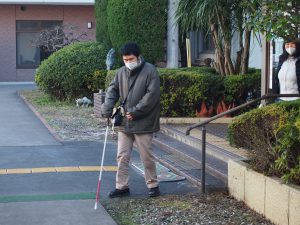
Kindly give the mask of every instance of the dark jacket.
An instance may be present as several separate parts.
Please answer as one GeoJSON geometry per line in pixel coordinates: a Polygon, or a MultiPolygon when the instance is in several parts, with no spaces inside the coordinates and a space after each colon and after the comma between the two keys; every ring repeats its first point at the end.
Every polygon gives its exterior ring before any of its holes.
{"type": "Polygon", "coordinates": [[[104,104],[103,103],[101,109],[103,115],[111,115],[113,108],[118,100],[121,102],[126,98],[130,86],[136,77],[135,83],[130,91],[125,106],[125,111],[130,112],[134,119],[131,121],[124,117],[123,122],[125,133],[150,133],[157,132],[160,128],[159,122],[160,116],[160,82],[157,70],[153,65],[142,60],[140,65],[132,71],[131,71],[124,66],[119,69],[114,79],[111,83],[107,91],[104,104]]]}
{"type": "MultiPolygon", "coordinates": [[[[280,87],[278,75],[283,63],[284,63],[285,60],[282,59],[282,57],[280,57],[276,73],[275,74],[273,77],[273,93],[276,94],[280,94],[280,87]]],[[[298,88],[300,94],[300,57],[298,57],[296,61],[296,73],[298,88]]]]}

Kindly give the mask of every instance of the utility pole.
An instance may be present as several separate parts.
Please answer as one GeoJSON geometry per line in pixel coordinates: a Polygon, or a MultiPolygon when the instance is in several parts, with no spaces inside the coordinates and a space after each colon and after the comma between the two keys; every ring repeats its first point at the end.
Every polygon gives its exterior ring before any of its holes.
{"type": "Polygon", "coordinates": [[[179,48],[179,30],[175,17],[176,11],[178,7],[179,0],[169,0],[168,3],[168,12],[167,33],[167,68],[178,68],[179,48]]]}

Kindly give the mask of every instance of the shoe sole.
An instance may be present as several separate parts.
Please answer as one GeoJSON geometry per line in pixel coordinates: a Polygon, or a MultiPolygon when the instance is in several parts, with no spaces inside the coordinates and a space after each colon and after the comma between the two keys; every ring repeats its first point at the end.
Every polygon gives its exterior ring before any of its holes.
{"type": "Polygon", "coordinates": [[[110,198],[114,198],[125,197],[130,195],[129,191],[128,193],[125,193],[117,195],[111,196],[107,196],[110,198]]]}
{"type": "Polygon", "coordinates": [[[158,194],[153,194],[148,196],[152,198],[153,197],[157,197],[161,195],[160,193],[156,193],[158,194]]]}

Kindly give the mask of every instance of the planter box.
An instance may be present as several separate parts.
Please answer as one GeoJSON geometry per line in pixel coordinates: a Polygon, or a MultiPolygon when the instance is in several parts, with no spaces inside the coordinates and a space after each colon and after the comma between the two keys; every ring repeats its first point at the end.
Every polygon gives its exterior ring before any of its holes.
{"type": "Polygon", "coordinates": [[[293,185],[289,185],[283,184],[279,178],[268,177],[254,171],[244,162],[230,160],[228,163],[228,186],[230,195],[231,195],[238,200],[243,201],[251,208],[259,213],[263,214],[263,215],[274,223],[280,225],[300,225],[300,187],[293,185]]]}
{"type": "Polygon", "coordinates": [[[94,106],[93,110],[96,117],[101,117],[101,106],[105,99],[105,92],[100,91],[99,93],[94,93],[93,97],[94,101],[94,106]]]}

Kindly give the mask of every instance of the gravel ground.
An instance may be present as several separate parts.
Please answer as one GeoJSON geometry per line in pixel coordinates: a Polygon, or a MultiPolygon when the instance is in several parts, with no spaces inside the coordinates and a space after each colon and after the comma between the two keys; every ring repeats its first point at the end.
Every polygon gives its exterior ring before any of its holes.
{"type": "MultiPolygon", "coordinates": [[[[132,198],[128,198],[108,200],[103,203],[108,212],[115,220],[119,225],[198,225],[202,224],[223,225],[253,225],[255,224],[268,225],[272,223],[250,209],[246,207],[244,203],[239,202],[225,194],[215,193],[214,194],[198,195],[166,196],[162,196],[155,198],[146,198],[142,199],[132,198]]],[[[93,114],[93,108],[87,108],[77,107],[72,103],[62,103],[53,101],[39,91],[24,91],[22,94],[36,109],[63,140],[103,140],[107,123],[105,119],[96,118],[93,114]]],[[[117,136],[112,132],[110,132],[108,139],[115,141],[117,136]]]]}
{"type": "Polygon", "coordinates": [[[104,205],[107,210],[118,223],[124,225],[134,225],[136,224],[145,225],[210,225],[208,224],[217,225],[252,225],[256,224],[265,225],[271,225],[272,223],[268,221],[262,216],[247,208],[244,203],[235,200],[227,195],[218,193],[220,194],[193,195],[175,196],[164,196],[152,199],[121,199],[106,201],[104,205]]]}
{"type": "MultiPolygon", "coordinates": [[[[59,136],[62,140],[71,141],[81,141],[88,140],[92,141],[99,140],[104,140],[104,137],[107,124],[107,120],[102,118],[98,118],[94,115],[92,107],[76,107],[76,104],[68,103],[63,103],[51,100],[48,96],[39,91],[23,91],[22,94],[35,108],[55,131],[59,136]]],[[[110,130],[109,133],[108,140],[116,140],[116,133],[110,130]]]]}

